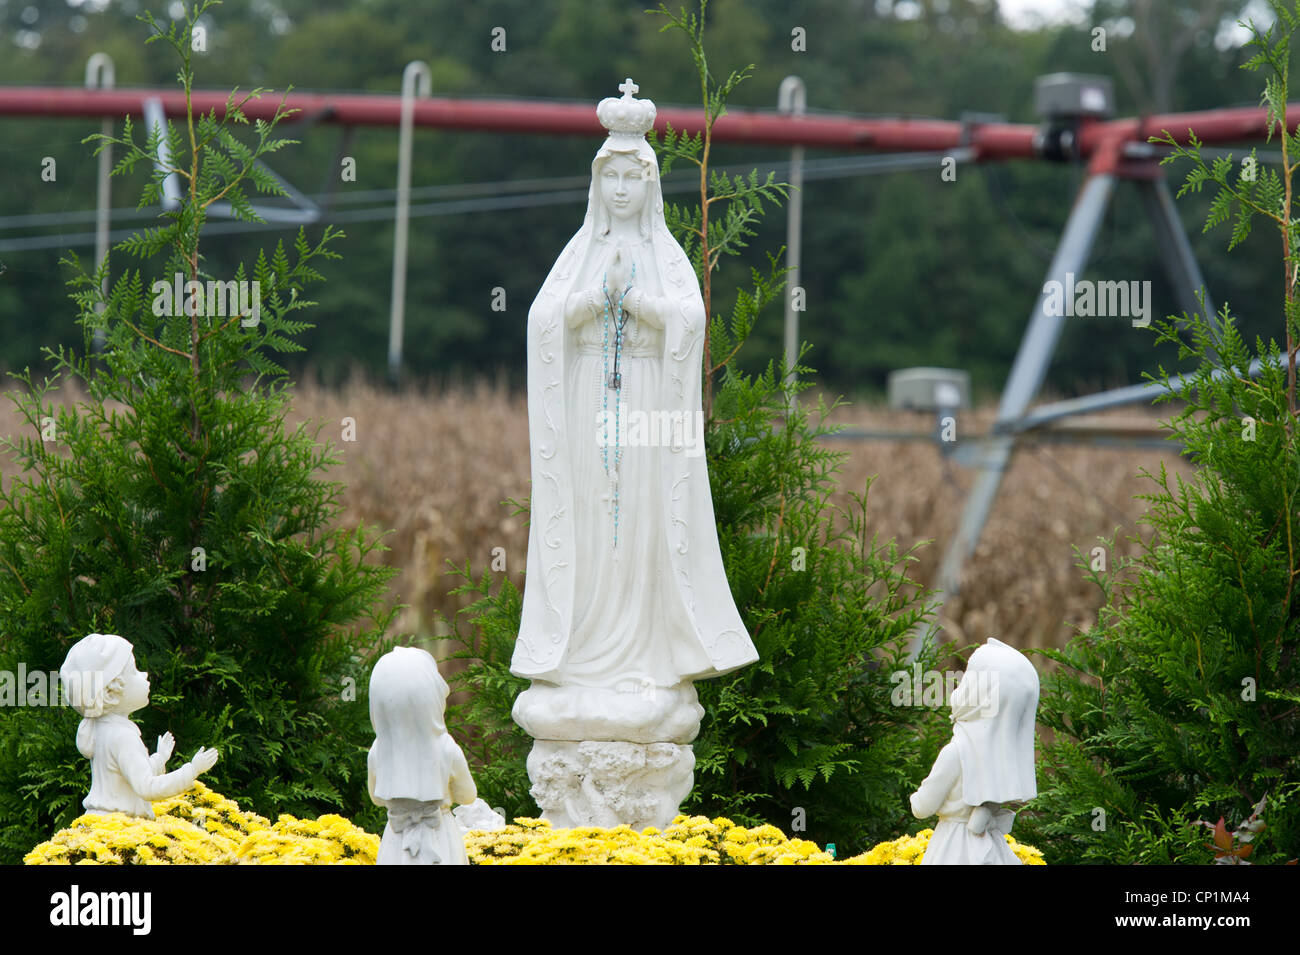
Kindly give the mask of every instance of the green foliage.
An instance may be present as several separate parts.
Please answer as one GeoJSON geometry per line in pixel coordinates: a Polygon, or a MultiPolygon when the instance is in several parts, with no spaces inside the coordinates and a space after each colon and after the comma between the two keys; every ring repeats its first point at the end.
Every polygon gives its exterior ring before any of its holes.
{"type": "MultiPolygon", "coordinates": [[[[1205,816],[1244,821],[1261,795],[1269,798],[1269,828],[1255,861],[1275,861],[1300,853],[1300,760],[1295,747],[1300,697],[1300,629],[1294,604],[1300,555],[1294,552],[1300,524],[1294,503],[1300,490],[1300,459],[1287,410],[1286,371],[1276,344],[1256,346],[1263,363],[1257,380],[1247,376],[1252,357],[1225,308],[1217,339],[1203,320],[1194,316],[1195,336],[1184,352],[1200,359],[1200,366],[1175,393],[1187,404],[1168,424],[1199,469],[1191,481],[1172,480],[1164,469],[1150,476],[1155,485],[1147,518],[1156,536],[1133,563],[1116,568],[1113,576],[1090,575],[1108,597],[1094,629],[1075,638],[1064,651],[1046,651],[1063,669],[1046,679],[1039,720],[1057,735],[1041,762],[1048,780],[1024,822],[1027,838],[1045,848],[1053,862],[1182,863],[1211,861],[1191,823],[1205,816]],[[1257,424],[1254,441],[1244,439],[1247,416],[1257,424]],[[1209,349],[1216,347],[1225,373],[1217,373],[1209,349]]],[[[1172,321],[1160,334],[1175,337],[1172,321]]]]}
{"type": "MultiPolygon", "coordinates": [[[[144,268],[124,270],[104,294],[110,262],[89,276],[73,258],[71,285],[88,351],[96,331],[105,343],[98,357],[51,349],[52,378],[15,375],[25,388],[13,397],[27,430],[2,442],[11,462],[0,504],[0,669],[58,670],[69,646],[90,631],[119,632],[134,643],[138,666],[152,675],[151,704],[136,715],[146,742],[168,730],[178,739],[177,758],[206,744],[220,750],[220,760],[205,780],[271,816],[367,808],[364,753],[369,737],[364,654],[382,635],[389,616],[373,614],[393,571],[367,560],[381,545],[368,530],[336,530],[340,485],[319,478],[337,457],[311,428],[285,429],[291,386],[274,357],[299,349],[293,338],[310,326],[292,314],[311,304],[302,294],[340,234],[328,228],[314,245],[300,232],[291,254],[281,245],[235,275],[261,283],[257,314],[156,314],[149,260],[166,251],[162,281],[216,279],[204,270],[198,242],[212,204],[224,199],[236,215],[256,219],[243,187],[279,192],[256,162],[285,143],[271,135],[280,118],[256,125],[253,145],[236,140],[230,125],[247,122],[233,100],[227,117],[193,116],[166,132],[174,165],[155,172],[141,203],[156,201],[168,173],[180,177],[184,192],[165,225],[124,240],[115,251],[140,259],[144,268]],[[56,405],[51,392],[61,377],[81,384],[89,399],[74,406],[56,405]]],[[[78,719],[71,708],[25,708],[6,713],[0,744],[0,859],[11,862],[77,815],[89,783],[89,766],[72,744],[78,719]]],[[[181,86],[191,92],[190,30],[207,3],[167,30],[143,17],[181,57],[181,86]]],[[[153,161],[158,136],[139,147],[129,125],[113,144],[124,151],[118,170],[153,161]]]]}
{"type": "Polygon", "coordinates": [[[923,612],[918,592],[903,570],[914,554],[899,552],[893,541],[880,542],[868,528],[866,488],[843,512],[829,502],[844,453],[829,450],[823,440],[834,431],[823,403],[810,410],[793,399],[802,386],[791,385],[778,362],[758,376],[746,376],[727,364],[707,437],[712,494],[727,578],[761,658],[755,665],[697,686],[707,716],[696,746],[696,785],[686,810],[788,826],[799,807],[807,811],[807,837],[860,851],[917,826],[907,811],[907,797],[936,753],[944,727],[932,712],[891,706],[889,673],[906,668],[906,639],[923,612]]]}
{"type": "MultiPolygon", "coordinates": [[[[1189,317],[1190,341],[1181,341],[1175,318],[1158,324],[1158,341],[1178,344],[1180,360],[1194,360],[1194,370],[1177,381],[1162,368],[1152,379],[1171,389],[1158,400],[1182,399],[1183,407],[1166,425],[1198,469],[1191,481],[1171,480],[1166,471],[1147,475],[1155,485],[1146,519],[1156,534],[1133,561],[1115,569],[1114,576],[1090,575],[1107,597],[1096,626],[1050,656],[1063,666],[1045,685],[1039,719],[1057,735],[1043,755],[1049,781],[1025,819],[1026,837],[1054,850],[1051,862],[1204,863],[1215,857],[1196,825],[1205,817],[1244,822],[1266,796],[1268,829],[1253,847],[1252,862],[1276,862],[1300,854],[1300,756],[1294,743],[1300,726],[1300,602],[1296,601],[1300,537],[1300,451],[1296,440],[1292,375],[1276,342],[1248,347],[1226,306],[1215,323],[1200,314],[1189,317]]],[[[1236,213],[1231,243],[1237,244],[1255,212],[1277,219],[1287,258],[1294,229],[1288,207],[1295,164],[1285,159],[1281,181],[1242,188],[1227,179],[1231,163],[1205,163],[1196,139],[1174,154],[1193,163],[1182,192],[1213,182],[1219,187],[1206,225],[1220,224],[1236,213]]],[[[1256,30],[1255,39],[1266,51],[1246,65],[1273,67],[1265,101],[1285,104],[1285,62],[1256,30]]],[[[1289,37],[1300,15],[1274,4],[1289,37]]]]}
{"type": "MultiPolygon", "coordinates": [[[[510,718],[515,699],[530,683],[510,673],[510,664],[522,614],[522,595],[505,574],[494,593],[492,574],[485,570],[479,581],[473,579],[468,561],[465,567],[448,570],[465,582],[450,593],[476,598],[458,613],[451,627],[462,647],[453,657],[467,661],[466,669],[452,679],[456,689],[468,691],[463,702],[452,702],[447,709],[448,728],[460,744],[469,762],[480,798],[502,811],[507,819],[538,816],[538,810],[529,793],[526,759],[533,740],[510,718]]],[[[514,505],[515,514],[527,514],[527,506],[514,505]]]]}
{"type": "Polygon", "coordinates": [[[1252,36],[1247,45],[1257,50],[1240,68],[1251,71],[1267,70],[1261,102],[1265,108],[1267,140],[1271,142],[1275,132],[1280,138],[1283,170],[1281,176],[1274,168],[1261,168],[1254,149],[1238,169],[1230,155],[1217,157],[1209,165],[1203,160],[1200,140],[1190,133],[1188,147],[1180,146],[1168,132],[1150,141],[1174,147],[1161,164],[1187,159],[1192,165],[1177,196],[1199,192],[1208,181],[1216,185],[1204,226],[1205,232],[1230,220],[1234,223],[1228,249],[1232,250],[1249,236],[1256,215],[1271,220],[1282,233],[1286,281],[1285,324],[1289,347],[1300,334],[1300,302],[1294,293],[1297,283],[1296,268],[1300,261],[1300,222],[1290,216],[1295,157],[1300,157],[1300,129],[1290,133],[1286,120],[1292,36],[1300,25],[1300,5],[1293,9],[1281,0],[1270,0],[1275,18],[1266,32],[1251,21],[1241,23],[1252,36]]]}
{"type": "MultiPolygon", "coordinates": [[[[692,209],[668,208],[665,212],[666,223],[684,249],[700,280],[705,311],[712,317],[712,276],[723,255],[737,256],[746,245],[745,239],[757,235],[756,226],[763,214],[763,200],[777,203],[788,194],[786,183],[777,183],[771,171],[761,183],[756,169],[747,176],[731,177],[710,167],[714,124],[726,111],[727,101],[736,88],[752,75],[753,63],[739,71],[732,71],[722,84],[714,83],[704,45],[704,27],[708,0],[700,0],[698,15],[682,8],[675,14],[662,4],[654,11],[668,19],[660,32],[678,31],[686,37],[699,82],[700,96],[705,112],[705,128],[693,137],[677,136],[668,128],[663,146],[669,169],[674,161],[684,160],[699,168],[699,205],[692,209]],[[713,205],[721,203],[720,212],[712,212],[713,205]]],[[[717,361],[714,340],[723,333],[719,320],[711,317],[703,355],[703,413],[712,418],[714,378],[732,356],[717,361]]],[[[653,148],[658,142],[652,130],[649,139],[653,148]]]]}
{"type": "MultiPolygon", "coordinates": [[[[721,84],[713,84],[704,43],[704,35],[708,0],[699,0],[699,14],[681,8],[675,14],[662,2],[656,10],[645,11],[663,15],[668,21],[660,30],[661,34],[675,29],[685,35],[688,41],[688,47],[699,81],[699,94],[706,113],[707,128],[711,128],[715,120],[725,115],[728,98],[738,85],[752,75],[753,63],[739,71],[731,71],[727,79],[721,84]]],[[[707,162],[707,151],[704,156],[707,162]]]]}
{"type": "MultiPolygon", "coordinates": [[[[769,171],[765,179],[760,180],[758,170],[752,170],[747,177],[739,174],[732,177],[722,171],[709,170],[708,202],[726,202],[723,219],[712,218],[708,228],[707,243],[703,243],[702,207],[665,203],[665,221],[696,269],[697,279],[702,280],[702,246],[708,248],[709,272],[715,271],[723,255],[739,255],[748,244],[745,240],[757,235],[756,227],[763,215],[763,200],[777,204],[788,195],[788,184],[776,182],[774,172],[769,171]]],[[[674,163],[682,159],[697,166],[705,165],[703,133],[697,131],[693,136],[675,131],[669,123],[662,138],[652,129],[646,136],[661,158],[661,176],[666,176],[674,163]]]]}
{"type": "MultiPolygon", "coordinates": [[[[866,488],[846,512],[829,502],[844,454],[829,450],[823,440],[834,431],[826,404],[801,408],[796,396],[809,385],[793,383],[788,370],[809,377],[812,369],[770,362],[760,375],[747,375],[738,368],[738,355],[764,307],[781,297],[785,275],[777,257],[769,256],[768,270],[751,269],[752,288],[739,288],[730,317],[711,315],[710,343],[722,374],[705,435],[711,490],[727,581],[760,656],[758,663],[695,686],[706,713],[695,745],[695,787],[682,811],[726,816],[744,824],[807,825],[794,832],[852,853],[919,827],[907,811],[907,796],[936,755],[946,725],[929,711],[892,706],[889,673],[906,667],[906,640],[923,612],[922,595],[904,573],[914,555],[876,538],[868,529],[866,488]]],[[[470,699],[452,712],[463,738],[484,798],[511,813],[533,815],[524,763],[532,740],[509,719],[514,699],[528,684],[508,672],[521,614],[520,593],[505,579],[495,591],[488,573],[474,581],[468,566],[455,572],[466,581],[458,592],[478,598],[453,624],[468,666],[460,681],[470,699]]],[[[661,144],[664,166],[681,157],[701,164],[702,180],[720,191],[705,196],[732,198],[761,215],[762,203],[785,193],[771,178],[708,176],[707,147],[670,130],[661,144]]],[[[716,268],[717,256],[701,254],[700,208],[674,211],[669,225],[684,246],[695,234],[694,254],[716,268]]],[[[677,19],[692,39],[697,64],[705,64],[699,22],[683,12],[677,19]]],[[[716,253],[738,249],[743,233],[723,229],[716,253]]],[[[710,111],[726,102],[709,94],[710,111]]]]}

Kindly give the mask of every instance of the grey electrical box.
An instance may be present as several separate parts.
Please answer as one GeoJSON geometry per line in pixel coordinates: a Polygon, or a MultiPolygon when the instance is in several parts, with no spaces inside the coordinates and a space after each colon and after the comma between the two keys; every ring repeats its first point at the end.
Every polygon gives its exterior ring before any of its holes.
{"type": "Polygon", "coordinates": [[[959,370],[925,367],[895,370],[888,376],[888,393],[890,408],[903,410],[931,411],[965,409],[970,407],[970,382],[969,373],[959,370]]]}
{"type": "Polygon", "coordinates": [[[1035,109],[1039,116],[1045,119],[1080,118],[1110,118],[1114,113],[1114,93],[1112,80],[1106,76],[1072,73],[1056,73],[1035,78],[1035,109]]]}

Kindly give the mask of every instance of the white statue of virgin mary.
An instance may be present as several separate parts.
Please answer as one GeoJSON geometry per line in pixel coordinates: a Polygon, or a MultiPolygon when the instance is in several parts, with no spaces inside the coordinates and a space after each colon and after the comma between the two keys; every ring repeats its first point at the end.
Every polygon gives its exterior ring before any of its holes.
{"type": "Polygon", "coordinates": [[[534,682],[514,707],[516,720],[537,739],[690,742],[702,714],[690,681],[724,674],[758,659],[724,577],[702,444],[701,357],[707,321],[694,270],[665,224],[657,161],[644,136],[656,118],[653,102],[634,98],[631,79],[619,87],[625,95],[601,101],[596,113],[610,134],[594,157],[587,211],[581,228],[559,256],[529,312],[527,343],[532,486],[529,548],[521,624],[511,671],[534,682]]]}

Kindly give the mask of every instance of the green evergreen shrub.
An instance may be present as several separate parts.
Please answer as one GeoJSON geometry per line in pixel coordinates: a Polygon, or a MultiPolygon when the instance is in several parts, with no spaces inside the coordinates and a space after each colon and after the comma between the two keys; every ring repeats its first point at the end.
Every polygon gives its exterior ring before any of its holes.
{"type": "Polygon", "coordinates": [[[1186,149],[1167,136],[1156,140],[1193,165],[1178,195],[1216,185],[1205,229],[1234,219],[1230,248],[1245,238],[1256,215],[1273,221],[1282,233],[1286,274],[1286,356],[1275,342],[1247,347],[1225,305],[1217,329],[1203,315],[1190,316],[1191,338],[1182,341],[1173,318],[1159,327],[1159,340],[1180,343],[1180,359],[1193,359],[1195,368],[1179,383],[1161,367],[1158,377],[1184,405],[1167,425],[1197,469],[1191,481],[1172,480],[1163,467],[1155,475],[1146,521],[1156,533],[1135,559],[1107,573],[1089,574],[1107,597],[1095,627],[1052,656],[1063,668],[1045,681],[1039,720],[1055,734],[1043,751],[1044,786],[1023,824],[1024,837],[1044,849],[1049,862],[1207,863],[1217,854],[1196,822],[1225,818],[1233,828],[1248,820],[1261,797],[1264,829],[1249,852],[1251,862],[1275,862],[1300,854],[1300,590],[1300,449],[1297,445],[1294,363],[1300,305],[1295,294],[1300,232],[1292,214],[1292,180],[1300,153],[1300,136],[1286,132],[1287,64],[1300,10],[1275,1],[1276,24],[1265,33],[1250,25],[1257,53],[1244,67],[1269,71],[1263,99],[1274,127],[1281,122],[1282,174],[1261,165],[1254,154],[1238,165],[1225,156],[1206,164],[1194,136],[1186,149]]]}
{"type": "MultiPolygon", "coordinates": [[[[69,261],[88,354],[51,351],[52,378],[17,375],[26,391],[13,398],[29,428],[6,441],[8,486],[0,495],[0,670],[57,671],[70,645],[89,632],[117,632],[133,642],[138,666],[151,675],[151,704],[137,714],[146,744],[170,730],[178,743],[171,769],[202,744],[220,750],[220,760],[204,780],[264,815],[313,815],[338,809],[374,824],[378,817],[366,796],[365,750],[370,741],[363,653],[380,639],[390,617],[377,611],[392,571],[366,560],[380,544],[372,532],[337,530],[340,485],[320,477],[336,458],[317,430],[285,428],[291,385],[273,356],[300,349],[292,339],[310,326],[294,314],[313,303],[302,294],[341,234],[327,227],[314,245],[300,231],[291,253],[281,245],[233,277],[260,283],[260,314],[156,314],[152,279],[225,280],[205,273],[198,240],[215,201],[226,201],[240,219],[257,219],[244,190],[284,194],[257,160],[290,142],[273,137],[278,120],[253,123],[251,145],[235,137],[234,124],[249,125],[234,94],[225,118],[189,114],[184,125],[166,125],[172,168],[154,171],[142,194],[140,207],[160,201],[166,174],[178,175],[183,194],[164,225],[135,234],[115,247],[145,265],[119,274],[106,295],[100,293],[109,262],[93,276],[69,261]],[[59,407],[50,394],[60,376],[80,383],[89,398],[73,407],[59,407]],[[89,357],[95,331],[105,336],[101,355],[89,357]]],[[[78,815],[89,786],[89,765],[73,746],[78,717],[70,708],[8,707],[0,719],[0,862],[12,862],[78,815]]],[[[180,82],[190,102],[192,28],[207,2],[165,30],[148,15],[143,18],[181,57],[180,82]]],[[[137,145],[129,119],[116,146],[118,174],[157,157],[158,135],[137,145]]]]}
{"type": "MultiPolygon", "coordinates": [[[[772,257],[766,271],[752,270],[753,288],[738,290],[729,322],[714,314],[705,358],[707,383],[720,374],[717,390],[706,388],[705,445],[720,546],[731,591],[760,656],[758,663],[695,685],[706,714],[695,746],[695,786],[682,811],[725,816],[748,825],[773,823],[817,842],[835,842],[842,856],[919,828],[909,814],[907,797],[932,763],[947,724],[932,711],[892,706],[889,673],[906,668],[906,639],[923,612],[921,592],[904,573],[912,554],[874,537],[867,526],[865,490],[846,514],[829,503],[843,453],[826,448],[828,406],[804,407],[792,400],[809,385],[790,381],[779,361],[755,377],[739,372],[735,359],[763,307],[781,297],[785,272],[772,257]]],[[[524,761],[533,741],[510,720],[512,702],[529,683],[508,672],[523,601],[508,579],[495,588],[490,573],[475,580],[468,564],[457,571],[466,581],[458,592],[478,598],[452,622],[470,664],[460,680],[470,698],[454,712],[483,797],[514,815],[534,815],[524,761]]],[[[699,73],[709,128],[691,138],[669,131],[657,144],[664,172],[676,161],[699,165],[708,188],[696,208],[666,207],[666,220],[697,268],[708,302],[710,277],[722,255],[738,253],[767,202],[779,201],[785,189],[770,176],[731,177],[708,169],[711,122],[725,112],[726,95],[749,74],[747,69],[714,86],[705,58],[702,17],[660,9],[688,38],[699,73]],[[721,202],[706,223],[701,209],[721,202]]],[[[928,651],[921,666],[934,663],[928,651]]]]}

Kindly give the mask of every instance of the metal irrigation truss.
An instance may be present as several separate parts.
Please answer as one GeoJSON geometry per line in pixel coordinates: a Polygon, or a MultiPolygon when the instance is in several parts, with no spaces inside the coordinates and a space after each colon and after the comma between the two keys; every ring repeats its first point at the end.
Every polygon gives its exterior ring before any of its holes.
{"type": "MultiPolygon", "coordinates": [[[[977,471],[958,528],[939,567],[934,610],[959,593],[963,564],[972,556],[1015,449],[1028,440],[1071,440],[1096,445],[1151,444],[1156,433],[1102,422],[1065,423],[1092,412],[1151,400],[1165,389],[1155,384],[1124,387],[1032,408],[1065,324],[1066,310],[1048,308],[1048,289],[1068,286],[1067,275],[1084,273],[1101,222],[1120,182],[1134,185],[1155,233],[1162,264],[1186,314],[1204,313],[1213,324],[1216,315],[1158,162],[1164,152],[1148,143],[1148,137],[1167,132],[1184,145],[1194,135],[1207,146],[1265,139],[1269,129],[1263,108],[1238,108],[1114,119],[1112,82],[1106,77],[1054,74],[1037,80],[1035,98],[1040,124],[1014,124],[982,114],[968,114],[960,121],[894,117],[880,118],[807,111],[805,86],[797,76],[782,81],[777,111],[730,110],[713,128],[715,141],[792,148],[790,161],[775,170],[791,184],[787,241],[790,288],[798,285],[803,180],[1018,159],[1077,164],[1084,170],[1081,185],[1029,317],[989,435],[962,441],[953,458],[977,471]],[[804,159],[808,147],[869,155],[804,159]]],[[[283,98],[295,124],[341,127],[341,156],[356,126],[396,126],[399,130],[399,177],[395,189],[306,195],[284,182],[291,204],[256,206],[266,223],[218,222],[209,227],[214,234],[285,228],[321,221],[396,220],[388,369],[395,379],[401,367],[408,218],[585,201],[586,176],[423,187],[409,185],[413,128],[597,137],[604,134],[589,104],[517,99],[452,99],[431,97],[429,68],[416,60],[403,71],[402,95],[295,93],[283,98]]],[[[97,53],[87,63],[86,88],[0,87],[0,116],[99,118],[105,128],[124,115],[143,116],[150,126],[187,113],[184,94],[174,90],[113,88],[112,61],[97,53]]],[[[95,232],[0,238],[0,252],[96,244],[98,266],[111,241],[128,233],[110,231],[109,222],[155,218],[158,213],[109,208],[107,150],[101,156],[97,211],[0,217],[0,232],[96,223],[95,232]]],[[[933,371],[934,398],[910,405],[942,413],[955,407],[952,371],[916,369],[911,388],[933,371]]],[[[704,115],[700,109],[660,108],[656,129],[702,130],[704,115]]],[[[192,96],[194,110],[225,115],[229,94],[195,90],[192,96]]],[[[265,95],[241,105],[249,119],[271,119],[282,104],[279,96],[265,95]]],[[[798,349],[798,314],[787,294],[785,342],[788,364],[798,349]]],[[[847,432],[848,437],[902,439],[933,436],[890,432],[847,432]]],[[[664,191],[695,190],[698,180],[668,178],[664,191]]],[[[913,655],[933,633],[920,627],[912,640],[913,655]]]]}

